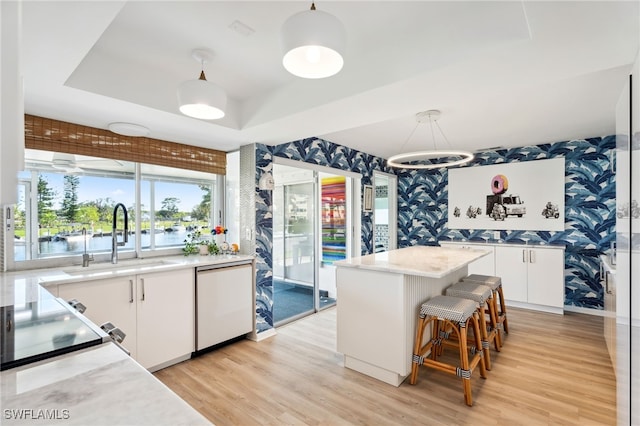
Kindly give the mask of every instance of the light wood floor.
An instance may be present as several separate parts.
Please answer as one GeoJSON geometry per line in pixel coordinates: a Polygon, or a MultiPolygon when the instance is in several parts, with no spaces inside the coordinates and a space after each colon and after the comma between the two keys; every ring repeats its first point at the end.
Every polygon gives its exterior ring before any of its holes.
{"type": "Polygon", "coordinates": [[[460,380],[454,376],[421,367],[418,384],[412,387],[407,381],[397,388],[344,368],[341,355],[336,352],[336,310],[334,308],[279,328],[276,336],[258,343],[245,340],[157,372],[155,376],[216,425],[351,425],[578,425],[614,425],[616,421],[616,382],[603,337],[603,318],[573,313],[562,316],[512,308],[509,312],[510,332],[500,353],[492,352],[493,367],[486,380],[481,379],[477,369],[472,378],[474,405],[468,408],[464,403],[460,380]]]}

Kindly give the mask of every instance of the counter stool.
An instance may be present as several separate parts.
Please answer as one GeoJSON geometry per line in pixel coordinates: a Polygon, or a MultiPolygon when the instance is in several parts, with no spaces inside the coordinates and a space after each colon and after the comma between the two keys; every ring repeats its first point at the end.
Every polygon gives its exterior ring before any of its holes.
{"type": "Polygon", "coordinates": [[[417,384],[418,369],[421,365],[458,376],[462,379],[465,404],[472,406],[472,393],[470,381],[474,369],[479,365],[481,378],[486,378],[486,372],[485,365],[482,361],[483,351],[479,350],[482,344],[476,304],[473,300],[441,295],[434,297],[422,304],[418,321],[414,346],[410,384],[417,384]],[[451,329],[452,335],[457,336],[460,359],[459,365],[448,364],[437,360],[439,347],[446,341],[440,335],[440,330],[451,329]],[[473,332],[475,339],[475,346],[467,347],[467,328],[470,324],[473,328],[473,332]],[[426,344],[422,344],[425,328],[431,323],[431,338],[426,344]],[[424,356],[429,352],[431,352],[431,359],[424,356]],[[471,361],[469,357],[469,351],[471,355],[471,361]]]}
{"type": "Polygon", "coordinates": [[[484,355],[484,362],[487,370],[491,370],[490,345],[492,342],[497,352],[501,350],[501,338],[497,328],[497,319],[492,290],[486,286],[472,282],[459,282],[452,285],[446,289],[446,295],[456,297],[472,300],[477,303],[477,307],[479,315],[479,324],[484,355]],[[489,324],[487,324],[486,317],[487,313],[489,316],[489,324]],[[485,305],[487,310],[485,312],[485,305]]]}
{"type": "Polygon", "coordinates": [[[462,279],[462,281],[473,282],[487,286],[492,289],[494,296],[493,301],[496,306],[498,324],[501,325],[505,333],[509,333],[507,314],[507,309],[504,298],[503,289],[500,277],[476,274],[472,274],[462,279]],[[498,298],[500,305],[499,309],[497,308],[498,298]]]}

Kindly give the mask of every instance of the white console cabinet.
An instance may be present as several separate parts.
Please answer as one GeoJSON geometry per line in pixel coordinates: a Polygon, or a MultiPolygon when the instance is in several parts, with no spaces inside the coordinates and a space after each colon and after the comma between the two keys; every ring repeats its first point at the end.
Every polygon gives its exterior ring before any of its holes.
{"type": "Polygon", "coordinates": [[[122,344],[142,366],[153,371],[179,361],[189,358],[194,350],[194,268],[183,269],[136,275],[78,283],[60,284],[58,288],[58,296],[66,300],[77,298],[88,308],[84,315],[98,325],[109,321],[126,333],[126,337],[122,344]]]}
{"type": "Polygon", "coordinates": [[[562,313],[564,304],[564,250],[557,248],[505,247],[498,246],[496,250],[496,276],[501,276],[505,297],[508,301],[526,303],[534,306],[541,310],[557,313],[562,313]]]}
{"type": "Polygon", "coordinates": [[[492,244],[463,242],[442,241],[440,245],[449,245],[464,248],[483,248],[491,251],[490,255],[484,257],[469,265],[469,274],[477,274],[497,276],[501,277],[506,301],[514,306],[562,314],[564,305],[564,248],[557,246],[536,246],[498,243],[492,244]]]}

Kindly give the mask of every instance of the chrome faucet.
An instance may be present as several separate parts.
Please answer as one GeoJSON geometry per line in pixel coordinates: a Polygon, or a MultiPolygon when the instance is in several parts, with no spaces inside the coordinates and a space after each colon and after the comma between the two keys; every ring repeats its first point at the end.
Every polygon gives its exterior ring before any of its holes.
{"type": "Polygon", "coordinates": [[[118,203],[114,208],[113,215],[112,238],[112,251],[111,260],[112,264],[117,264],[118,260],[117,246],[124,246],[128,241],[128,215],[126,207],[122,203],[118,203]],[[116,226],[117,212],[119,207],[123,207],[122,208],[124,215],[124,220],[123,241],[118,242],[117,237],[117,230],[116,226]]]}
{"type": "Polygon", "coordinates": [[[82,234],[84,238],[84,252],[82,258],[82,267],[87,267],[89,266],[89,262],[94,260],[94,259],[93,255],[89,255],[87,252],[87,230],[83,226],[82,230],[82,234]]]}

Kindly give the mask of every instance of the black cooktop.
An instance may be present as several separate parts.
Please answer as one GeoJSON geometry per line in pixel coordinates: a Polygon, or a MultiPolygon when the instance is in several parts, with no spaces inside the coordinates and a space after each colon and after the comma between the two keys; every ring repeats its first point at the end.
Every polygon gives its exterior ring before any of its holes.
{"type": "Polygon", "coordinates": [[[5,294],[3,304],[0,308],[0,370],[5,370],[67,353],[99,344],[107,340],[107,335],[83,316],[79,314],[63,300],[55,297],[39,285],[29,285],[25,283],[16,282],[11,290],[13,294],[5,294]]]}

